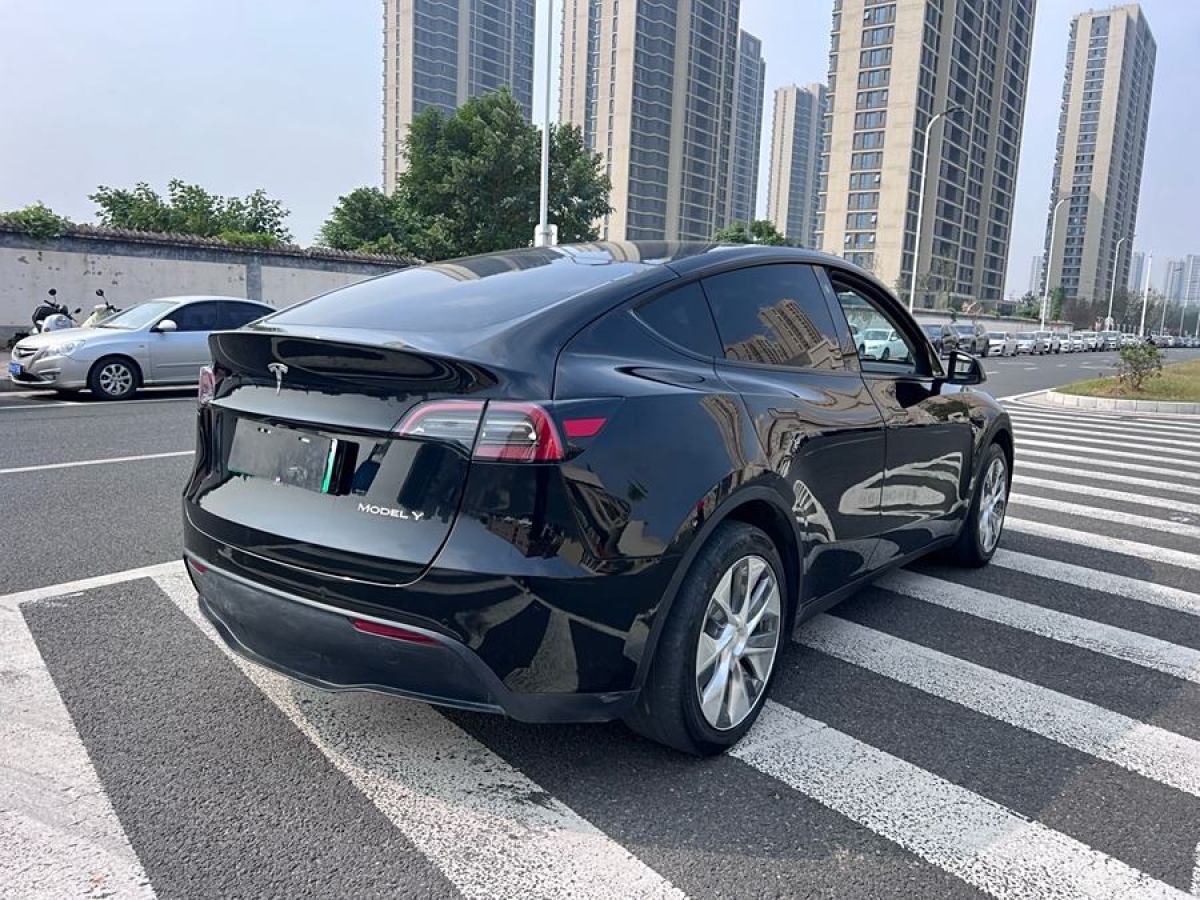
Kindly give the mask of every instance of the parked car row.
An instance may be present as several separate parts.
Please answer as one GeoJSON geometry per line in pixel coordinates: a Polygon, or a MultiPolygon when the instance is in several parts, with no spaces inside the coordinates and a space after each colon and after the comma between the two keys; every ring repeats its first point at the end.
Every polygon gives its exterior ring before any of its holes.
{"type": "MultiPolygon", "coordinates": [[[[1136,344],[1142,339],[1136,334],[1108,331],[986,331],[981,323],[966,324],[954,323],[924,323],[921,327],[940,354],[945,357],[953,350],[961,350],[980,356],[1015,356],[1021,354],[1036,355],[1104,351],[1113,351],[1136,344]]],[[[1200,348],[1200,338],[1168,335],[1155,335],[1148,339],[1161,348],[1200,348]]]]}

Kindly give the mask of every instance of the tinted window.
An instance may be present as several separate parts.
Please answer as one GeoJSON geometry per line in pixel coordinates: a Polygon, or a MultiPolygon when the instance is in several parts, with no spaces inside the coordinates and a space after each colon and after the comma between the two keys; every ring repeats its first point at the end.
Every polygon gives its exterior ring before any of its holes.
{"type": "Polygon", "coordinates": [[[236,329],[269,313],[271,309],[252,304],[239,303],[222,303],[220,328],[227,329],[236,329]]]}
{"type": "Polygon", "coordinates": [[[837,272],[829,272],[838,301],[851,327],[859,357],[865,371],[881,372],[911,373],[916,371],[916,355],[908,337],[898,328],[878,301],[868,292],[840,279],[837,272]]]}
{"type": "Polygon", "coordinates": [[[220,308],[221,304],[214,302],[198,302],[179,307],[166,317],[175,322],[178,331],[211,331],[222,327],[219,323],[220,308]]]}
{"type": "Polygon", "coordinates": [[[721,353],[719,341],[705,295],[698,282],[693,282],[665,294],[638,307],[636,311],[637,317],[663,337],[683,347],[706,356],[716,356],[721,353]]]}
{"type": "Polygon", "coordinates": [[[725,273],[704,279],[703,285],[711,306],[726,358],[738,361],[802,368],[832,369],[841,367],[838,340],[823,292],[811,267],[806,265],[781,264],[754,267],[725,273]]]}

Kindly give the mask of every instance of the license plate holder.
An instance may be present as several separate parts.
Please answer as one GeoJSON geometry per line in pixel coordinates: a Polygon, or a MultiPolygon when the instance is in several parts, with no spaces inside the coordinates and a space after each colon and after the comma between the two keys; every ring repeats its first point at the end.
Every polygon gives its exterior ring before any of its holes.
{"type": "Polygon", "coordinates": [[[227,467],[231,474],[264,479],[280,484],[286,484],[319,493],[330,493],[339,443],[336,439],[294,429],[239,418],[236,424],[227,467]]]}

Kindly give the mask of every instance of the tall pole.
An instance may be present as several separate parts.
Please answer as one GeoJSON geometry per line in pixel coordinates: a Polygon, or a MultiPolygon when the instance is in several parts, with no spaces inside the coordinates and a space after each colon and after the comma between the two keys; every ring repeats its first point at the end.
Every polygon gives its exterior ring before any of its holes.
{"type": "Polygon", "coordinates": [[[1041,307],[1041,320],[1039,330],[1045,330],[1050,288],[1050,280],[1055,243],[1058,212],[1063,205],[1070,197],[1062,197],[1055,204],[1052,214],[1052,226],[1049,249],[1047,255],[1043,297],[1041,307]]]}
{"type": "Polygon", "coordinates": [[[555,238],[548,219],[550,146],[551,91],[553,48],[553,0],[547,0],[546,33],[546,76],[544,90],[544,110],[545,114],[542,137],[541,153],[539,223],[535,235],[534,246],[547,246],[555,244],[555,238]]]}
{"type": "Polygon", "coordinates": [[[1143,307],[1138,335],[1144,338],[1145,334],[1145,325],[1150,287],[1150,275],[1152,267],[1153,255],[1151,252],[1148,256],[1146,266],[1146,276],[1144,290],[1143,307]]]}
{"type": "Polygon", "coordinates": [[[1120,245],[1136,235],[1130,235],[1120,239],[1117,243],[1114,258],[1112,280],[1110,290],[1110,300],[1105,324],[1105,328],[1108,329],[1112,327],[1112,317],[1115,294],[1115,285],[1119,268],[1120,245]]]}
{"type": "Polygon", "coordinates": [[[1165,321],[1168,303],[1168,298],[1164,296],[1163,299],[1163,307],[1160,325],[1159,334],[1163,334],[1165,331],[1165,321]]]}
{"type": "Polygon", "coordinates": [[[908,306],[910,312],[914,309],[917,286],[918,265],[921,240],[929,161],[928,157],[931,134],[933,127],[937,121],[952,114],[963,111],[963,107],[955,105],[933,116],[924,130],[921,173],[913,254],[909,301],[908,306]]]}

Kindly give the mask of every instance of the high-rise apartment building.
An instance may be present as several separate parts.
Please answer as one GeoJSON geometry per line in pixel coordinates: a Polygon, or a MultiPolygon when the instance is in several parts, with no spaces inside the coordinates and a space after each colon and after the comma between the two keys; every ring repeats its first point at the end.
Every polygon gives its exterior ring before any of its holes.
{"type": "Polygon", "coordinates": [[[615,209],[601,224],[601,236],[610,239],[708,239],[723,224],[728,211],[740,0],[564,0],[560,120],[580,127],[587,147],[600,154],[612,184],[610,203],[615,209]]]}
{"type": "Polygon", "coordinates": [[[1184,293],[1185,260],[1168,260],[1166,266],[1163,293],[1166,300],[1182,300],[1184,293]]]}
{"type": "Polygon", "coordinates": [[[725,223],[753,221],[756,209],[765,82],[765,62],[762,56],[762,41],[745,31],[740,31],[738,36],[736,81],[733,103],[733,152],[730,157],[730,182],[725,223]]]}
{"type": "Polygon", "coordinates": [[[822,246],[870,269],[887,284],[898,284],[906,297],[916,250],[917,306],[952,297],[990,302],[1001,299],[1008,252],[1025,100],[1035,0],[834,0],[834,9],[818,221],[822,246]],[[921,138],[932,117],[954,106],[964,109],[936,123],[930,146],[926,203],[920,236],[916,235],[919,184],[925,165],[921,138]]]}
{"type": "Polygon", "coordinates": [[[1146,272],[1145,273],[1146,257],[1145,252],[1137,251],[1132,253],[1130,267],[1129,275],[1127,283],[1129,289],[1136,292],[1141,290],[1144,284],[1146,272]]]}
{"type": "Polygon", "coordinates": [[[1068,198],[1059,213],[1057,229],[1052,229],[1052,218],[1048,216],[1045,242],[1051,261],[1049,276],[1051,287],[1062,287],[1066,296],[1097,300],[1107,296],[1115,265],[1118,282],[1127,283],[1131,241],[1125,241],[1118,259],[1117,244],[1123,238],[1132,236],[1135,230],[1157,47],[1145,17],[1137,3],[1084,13],[1072,20],[1068,44],[1055,167],[1050,202],[1051,211],[1059,199],[1068,198]]]}
{"type": "Polygon", "coordinates": [[[1189,254],[1184,261],[1182,294],[1183,298],[1189,305],[1200,301],[1200,255],[1193,255],[1189,254]]]}
{"type": "Polygon", "coordinates": [[[817,184],[826,93],[824,85],[811,84],[803,87],[794,85],[781,87],[775,91],[768,193],[767,215],[777,229],[789,239],[805,247],[816,247],[814,236],[817,207],[817,184]]]}
{"type": "Polygon", "coordinates": [[[1044,256],[1041,254],[1037,254],[1032,257],[1030,267],[1028,287],[1028,292],[1036,295],[1042,293],[1042,276],[1044,264],[1044,256]]]}
{"type": "Polygon", "coordinates": [[[532,107],[535,0],[384,0],[384,57],[383,174],[385,190],[392,192],[407,163],[402,149],[413,117],[431,105],[449,113],[472,97],[508,86],[529,119],[532,107]]]}

